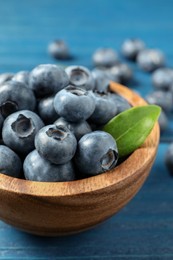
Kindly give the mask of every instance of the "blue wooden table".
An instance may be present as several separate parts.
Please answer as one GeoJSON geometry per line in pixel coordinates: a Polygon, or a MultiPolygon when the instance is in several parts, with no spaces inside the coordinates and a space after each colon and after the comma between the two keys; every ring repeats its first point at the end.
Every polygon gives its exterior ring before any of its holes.
{"type": "MultiPolygon", "coordinates": [[[[92,67],[91,56],[94,50],[99,47],[112,47],[119,51],[122,41],[129,37],[138,37],[144,40],[149,47],[160,48],[166,54],[168,66],[173,66],[173,1],[165,0],[135,0],[131,1],[123,0],[89,0],[85,1],[79,0],[39,0],[35,1],[1,0],[0,5],[0,73],[9,71],[14,72],[21,70],[30,70],[35,66],[41,63],[57,63],[47,54],[47,46],[49,42],[57,38],[66,40],[75,58],[74,63],[92,67]]],[[[144,186],[132,201],[116,215],[96,228],[80,234],[67,237],[45,238],[34,236],[18,231],[10,226],[0,222],[0,259],[87,259],[173,259],[173,180],[168,173],[164,164],[164,157],[168,144],[162,142],[159,146],[157,157],[151,173],[144,186]]],[[[130,64],[135,72],[135,81],[130,86],[144,95],[152,90],[150,75],[140,71],[135,64],[130,64]]],[[[170,120],[169,133],[164,134],[173,137],[172,124],[170,120]]],[[[67,65],[73,62],[68,61],[61,64],[67,65]]]]}

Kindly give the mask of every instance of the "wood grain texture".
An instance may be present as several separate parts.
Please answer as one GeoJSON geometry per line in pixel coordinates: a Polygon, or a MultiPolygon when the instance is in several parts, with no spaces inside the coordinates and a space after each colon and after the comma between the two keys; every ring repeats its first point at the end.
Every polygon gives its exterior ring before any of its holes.
{"type": "MultiPolygon", "coordinates": [[[[71,182],[49,183],[45,183],[22,180],[3,175],[1,173],[0,184],[0,219],[18,228],[31,233],[46,236],[65,235],[80,232],[96,225],[108,218],[120,210],[137,192],[143,184],[149,173],[156,155],[159,139],[159,128],[157,122],[154,128],[143,145],[138,149],[125,161],[113,170],[100,175],[85,179],[71,182]]],[[[130,90],[116,83],[111,83],[112,90],[127,98],[132,105],[142,105],[146,104],[144,100],[130,90]]]]}

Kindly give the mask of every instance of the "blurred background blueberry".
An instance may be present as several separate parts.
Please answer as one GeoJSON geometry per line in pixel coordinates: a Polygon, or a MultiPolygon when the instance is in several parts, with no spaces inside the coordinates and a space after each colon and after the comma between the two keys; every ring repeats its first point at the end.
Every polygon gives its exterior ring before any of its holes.
{"type": "Polygon", "coordinates": [[[118,55],[114,49],[110,48],[100,48],[96,50],[93,55],[92,58],[94,65],[100,67],[110,67],[116,64],[119,60],[118,55]]]}
{"type": "Polygon", "coordinates": [[[51,42],[48,46],[48,51],[50,55],[54,58],[58,60],[58,59],[61,60],[66,60],[70,58],[70,54],[69,49],[65,41],[61,40],[55,40],[51,42]]]}
{"type": "Polygon", "coordinates": [[[139,52],[137,56],[137,62],[140,68],[145,71],[147,72],[151,72],[157,69],[158,68],[163,67],[165,64],[165,59],[164,55],[161,50],[155,49],[144,49],[139,52]]]}
{"type": "Polygon", "coordinates": [[[171,86],[173,85],[173,69],[169,68],[160,68],[156,70],[155,70],[152,75],[152,83],[154,87],[154,88],[164,90],[171,90],[171,86]]]}
{"type": "Polygon", "coordinates": [[[132,39],[130,38],[131,39],[126,39],[122,44],[121,50],[123,55],[128,59],[133,60],[135,60],[139,52],[145,48],[145,44],[141,39],[133,38],[132,39]]]}

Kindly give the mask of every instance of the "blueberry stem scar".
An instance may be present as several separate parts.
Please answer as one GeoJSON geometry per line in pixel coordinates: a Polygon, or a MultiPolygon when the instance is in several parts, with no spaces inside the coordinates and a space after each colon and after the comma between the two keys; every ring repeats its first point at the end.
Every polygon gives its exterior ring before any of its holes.
{"type": "Polygon", "coordinates": [[[35,127],[31,119],[32,118],[28,118],[21,114],[19,114],[19,115],[15,122],[11,125],[12,129],[18,136],[18,137],[23,138],[25,138],[33,134],[35,130],[35,127]]]}
{"type": "Polygon", "coordinates": [[[49,128],[47,132],[45,133],[50,137],[51,137],[56,140],[61,141],[65,139],[67,135],[67,133],[63,127],[60,127],[56,129],[52,128],[49,128]]]}
{"type": "Polygon", "coordinates": [[[67,87],[67,91],[75,95],[80,96],[87,94],[85,93],[87,92],[83,89],[77,87],[71,86],[69,87],[67,87]]]}
{"type": "Polygon", "coordinates": [[[112,168],[117,160],[117,154],[114,150],[110,149],[109,149],[107,153],[102,157],[100,161],[103,169],[106,170],[108,170],[112,168]]]}

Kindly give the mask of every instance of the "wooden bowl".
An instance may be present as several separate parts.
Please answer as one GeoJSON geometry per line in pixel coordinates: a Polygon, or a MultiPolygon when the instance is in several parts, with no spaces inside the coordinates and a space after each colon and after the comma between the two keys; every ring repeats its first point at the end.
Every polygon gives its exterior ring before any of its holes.
{"type": "MultiPolygon", "coordinates": [[[[0,219],[5,222],[24,231],[31,233],[45,236],[66,235],[83,231],[95,226],[110,217],[117,212],[132,199],[141,187],[149,173],[155,158],[159,141],[159,128],[157,122],[152,131],[146,140],[145,143],[116,168],[105,173],[85,179],[69,182],[50,183],[48,182],[36,182],[19,179],[0,174],[0,219]]],[[[111,82],[111,89],[124,97],[134,106],[146,105],[146,103],[141,97],[125,87],[119,84],[111,82]]]]}

